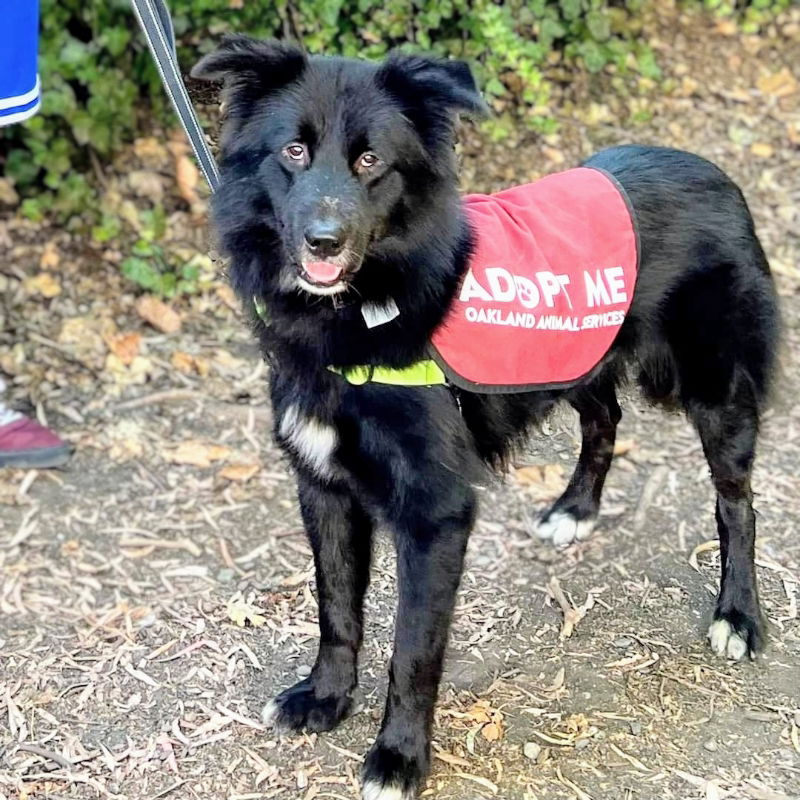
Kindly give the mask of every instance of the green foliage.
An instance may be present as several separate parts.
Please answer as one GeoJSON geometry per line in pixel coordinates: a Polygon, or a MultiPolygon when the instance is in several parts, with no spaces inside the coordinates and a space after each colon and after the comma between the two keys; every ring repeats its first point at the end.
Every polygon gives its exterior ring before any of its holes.
{"type": "MultiPolygon", "coordinates": [[[[542,71],[551,52],[560,51],[595,72],[612,63],[623,69],[632,54],[643,74],[658,74],[651,52],[626,32],[626,23],[644,0],[346,0],[172,0],[171,6],[182,62],[187,68],[203,53],[212,49],[224,31],[245,31],[257,36],[284,36],[302,40],[311,51],[377,58],[393,47],[424,50],[471,60],[488,99],[502,112],[490,125],[490,133],[500,139],[520,118],[540,130],[552,130],[553,123],[546,110],[550,91],[542,71]]],[[[0,165],[26,199],[22,211],[33,220],[53,211],[64,221],[95,225],[95,235],[113,237],[113,226],[102,220],[92,187],[95,169],[154,118],[166,119],[167,109],[158,78],[131,11],[129,0],[41,0],[42,29],[40,51],[40,70],[43,82],[43,111],[27,123],[0,132],[0,165]]]]}
{"type": "MultiPolygon", "coordinates": [[[[640,13],[650,0],[272,0],[170,0],[181,58],[186,69],[227,31],[246,31],[257,36],[281,36],[302,40],[311,51],[378,58],[394,47],[428,51],[470,60],[496,116],[486,124],[490,136],[500,139],[521,121],[538,130],[551,132],[555,124],[548,111],[550,91],[545,68],[553,58],[580,64],[593,73],[612,65],[620,72],[633,68],[645,77],[661,77],[652,51],[639,37],[640,13]]],[[[12,178],[24,199],[22,212],[34,220],[51,213],[74,225],[93,225],[96,238],[116,236],[114,224],[103,218],[94,188],[95,175],[123,144],[132,140],[138,131],[150,130],[152,119],[170,119],[156,72],[133,17],[129,0],[41,0],[42,30],[40,52],[43,104],[41,113],[23,125],[0,130],[0,170],[12,178]]],[[[690,0],[721,14],[741,13],[744,26],[758,26],[793,0],[690,0]]]]}
{"type": "MultiPolygon", "coordinates": [[[[139,237],[131,249],[131,254],[121,262],[121,271],[126,277],[147,291],[169,298],[179,295],[197,292],[206,281],[211,264],[207,256],[192,254],[187,258],[184,252],[168,248],[163,240],[167,231],[166,215],[162,206],[156,205],[151,209],[140,211],[137,226],[139,237]]],[[[120,223],[118,218],[110,216],[92,230],[94,240],[102,242],[119,235],[120,223]]]]}
{"type": "Polygon", "coordinates": [[[200,267],[194,260],[176,265],[171,264],[168,252],[159,245],[141,240],[132,247],[132,255],[122,261],[121,270],[124,275],[145,290],[168,298],[197,291],[200,274],[200,267]]]}
{"type": "Polygon", "coordinates": [[[794,0],[701,0],[703,7],[722,17],[739,17],[741,29],[747,33],[757,33],[779,13],[789,8],[794,0]]]}

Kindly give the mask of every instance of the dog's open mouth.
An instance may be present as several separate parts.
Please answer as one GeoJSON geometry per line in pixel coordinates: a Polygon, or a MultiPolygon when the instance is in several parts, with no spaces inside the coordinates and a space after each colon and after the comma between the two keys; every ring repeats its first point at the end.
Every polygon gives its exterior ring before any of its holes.
{"type": "Polygon", "coordinates": [[[354,265],[352,259],[343,254],[337,256],[324,261],[312,258],[301,258],[296,265],[296,279],[300,287],[311,294],[320,295],[333,295],[346,291],[358,270],[359,264],[354,265]]]}
{"type": "Polygon", "coordinates": [[[301,266],[301,277],[305,279],[310,284],[321,287],[331,287],[343,280],[344,274],[344,269],[343,265],[328,261],[304,261],[301,266]]]}

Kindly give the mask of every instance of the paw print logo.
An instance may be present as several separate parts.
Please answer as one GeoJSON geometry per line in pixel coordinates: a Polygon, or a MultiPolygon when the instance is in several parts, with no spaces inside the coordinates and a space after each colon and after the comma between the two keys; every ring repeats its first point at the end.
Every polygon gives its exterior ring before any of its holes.
{"type": "Polygon", "coordinates": [[[517,292],[517,296],[519,301],[523,307],[531,309],[536,307],[540,301],[540,293],[538,288],[534,282],[524,277],[516,276],[514,280],[517,292]]]}

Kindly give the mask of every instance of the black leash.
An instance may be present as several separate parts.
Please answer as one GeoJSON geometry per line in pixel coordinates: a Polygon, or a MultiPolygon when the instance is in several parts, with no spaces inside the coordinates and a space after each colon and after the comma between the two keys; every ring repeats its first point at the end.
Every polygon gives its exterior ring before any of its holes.
{"type": "Polygon", "coordinates": [[[212,192],[217,189],[220,181],[218,166],[212,155],[193,107],[181,75],[177,60],[173,27],[169,11],[164,0],[131,0],[133,9],[142,30],[168,96],[177,113],[201,170],[212,192]]]}

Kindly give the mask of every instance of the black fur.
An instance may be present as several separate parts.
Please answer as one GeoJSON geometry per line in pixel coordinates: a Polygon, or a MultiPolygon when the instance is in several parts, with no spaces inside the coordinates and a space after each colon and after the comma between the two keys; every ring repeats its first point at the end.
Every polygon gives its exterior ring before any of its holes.
{"type": "Polygon", "coordinates": [[[349,710],[362,634],[362,601],[368,582],[373,525],[379,521],[391,528],[396,543],[399,599],[385,719],[363,769],[370,799],[380,797],[380,787],[396,787],[411,798],[428,770],[430,731],[451,616],[476,503],[472,485],[482,462],[497,466],[558,400],[570,403],[580,414],[584,442],[575,475],[554,508],[580,520],[596,517],[620,415],[614,388],[630,373],[649,399],[684,409],[699,432],[717,491],[716,515],[724,569],[714,618],[727,619],[755,654],[765,640],[753,562],[754,528],[750,481],[759,417],[773,364],[778,325],[775,292],[742,192],[721,170],[699,157],[670,149],[628,146],[605,150],[587,161],[613,174],[631,199],[641,238],[640,274],[632,306],[614,347],[593,375],[571,390],[505,395],[459,394],[459,404],[445,387],[405,388],[374,384],[353,386],[327,368],[368,364],[401,367],[423,358],[429,337],[443,316],[469,258],[471,235],[460,206],[452,147],[456,112],[479,112],[484,107],[467,67],[461,63],[393,54],[383,65],[336,58],[310,57],[291,46],[234,37],[197,66],[195,75],[225,79],[228,104],[221,163],[223,180],[213,204],[215,226],[230,258],[232,283],[248,309],[258,297],[267,308],[267,321],[252,319],[270,365],[276,435],[296,467],[302,513],[315,555],[322,641],[311,677],[277,697],[276,720],[294,729],[326,730],[336,725],[349,710]],[[298,275],[309,281],[306,225],[324,218],[347,238],[340,259],[343,293],[320,297],[301,288],[298,275]],[[391,296],[401,312],[395,320],[368,330],[361,316],[361,303],[383,303],[391,296]],[[360,167],[365,150],[378,154],[377,167],[360,167]]]}

